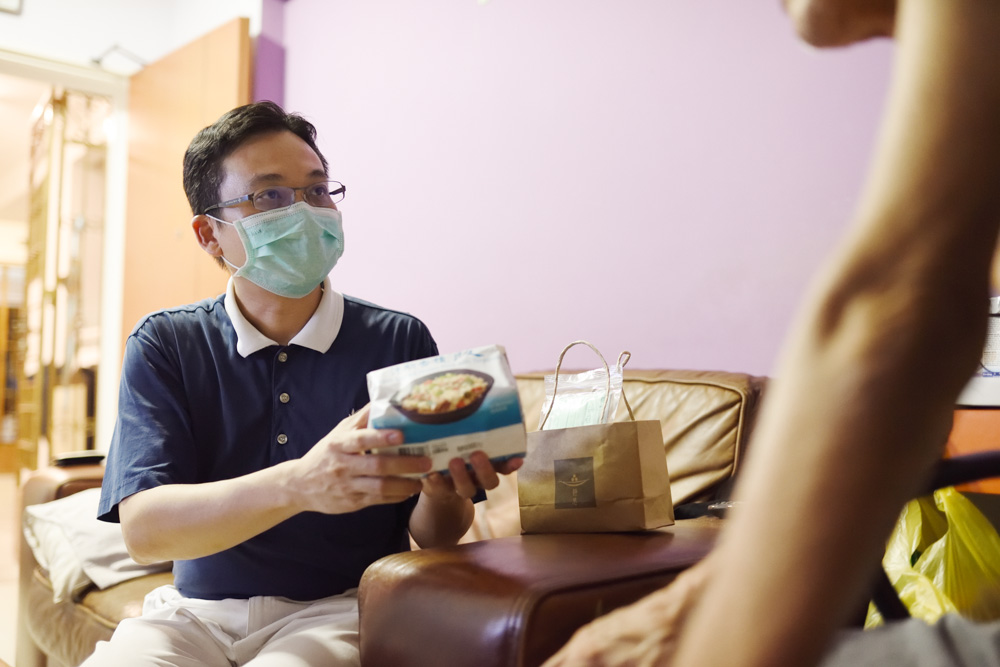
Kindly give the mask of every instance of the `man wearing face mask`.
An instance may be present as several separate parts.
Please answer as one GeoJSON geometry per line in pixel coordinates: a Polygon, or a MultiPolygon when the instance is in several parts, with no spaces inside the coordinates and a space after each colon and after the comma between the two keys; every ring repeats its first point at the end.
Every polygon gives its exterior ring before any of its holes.
{"type": "Polygon", "coordinates": [[[408,549],[410,536],[421,547],[455,544],[473,521],[473,499],[520,465],[519,459],[494,467],[482,451],[472,454],[469,471],[459,458],[451,462],[448,475],[429,473],[429,458],[368,455],[366,451],[402,442],[400,432],[367,429],[367,371],[436,354],[437,346],[422,321],[336,292],[328,276],[345,248],[339,208],[346,187],[329,179],[327,162],[316,145],[313,125],[268,101],[235,108],[195,136],[184,157],[184,186],[194,214],[192,226],[200,246],[233,273],[223,296],[145,316],[128,338],[123,365],[118,419],[109,452],[99,512],[101,520],[120,521],[129,552],[139,562],[174,561],[174,585],[155,590],[146,598],[142,616],[122,622],[109,642],[101,643],[85,665],[358,665],[356,588],[365,567],[382,556],[408,549]]]}

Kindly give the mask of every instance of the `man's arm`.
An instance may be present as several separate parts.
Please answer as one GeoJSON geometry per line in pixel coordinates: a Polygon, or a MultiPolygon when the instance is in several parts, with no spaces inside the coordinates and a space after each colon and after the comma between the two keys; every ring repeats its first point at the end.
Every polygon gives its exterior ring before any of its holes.
{"type": "Polygon", "coordinates": [[[893,87],[869,183],[848,239],[816,286],[791,335],[771,389],[737,493],[747,504],[734,515],[719,542],[717,568],[680,639],[677,665],[803,665],[817,662],[835,630],[867,593],[893,523],[903,503],[917,492],[931,465],[941,456],[957,394],[971,375],[982,348],[986,322],[989,268],[1000,222],[1000,77],[996,51],[1000,38],[1000,4],[993,0],[899,0],[895,34],[898,42],[893,87]]]}
{"type": "Polygon", "coordinates": [[[471,474],[462,458],[455,458],[449,464],[449,472],[447,476],[436,472],[423,478],[423,490],[410,520],[409,529],[414,541],[422,548],[453,545],[466,533],[474,518],[474,507],[471,499],[482,489],[492,489],[499,485],[499,475],[512,473],[522,465],[523,458],[508,459],[494,466],[487,454],[477,450],[470,455],[471,474]]]}
{"type": "Polygon", "coordinates": [[[285,462],[238,478],[202,484],[171,484],[142,491],[120,501],[119,512],[123,533],[130,555],[139,563],[196,558],[212,554],[237,545],[303,511],[315,511],[329,514],[351,512],[375,504],[399,502],[421,491],[421,482],[401,475],[426,472],[430,465],[430,458],[368,455],[364,451],[399,444],[402,436],[398,431],[368,429],[366,408],[344,420],[300,459],[285,462]]]}

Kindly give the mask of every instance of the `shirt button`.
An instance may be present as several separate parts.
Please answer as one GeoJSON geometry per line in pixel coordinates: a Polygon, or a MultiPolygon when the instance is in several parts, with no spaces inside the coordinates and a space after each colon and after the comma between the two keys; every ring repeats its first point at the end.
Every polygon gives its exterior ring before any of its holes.
{"type": "Polygon", "coordinates": [[[277,436],[277,442],[279,445],[283,445],[287,443],[288,439],[286,435],[282,433],[277,436]]]}
{"type": "Polygon", "coordinates": [[[290,397],[288,393],[281,393],[279,396],[279,401],[282,403],[288,403],[290,399],[290,397]]]}
{"type": "Polygon", "coordinates": [[[288,357],[287,353],[283,351],[279,353],[278,357],[277,357],[279,362],[286,362],[288,357]]]}

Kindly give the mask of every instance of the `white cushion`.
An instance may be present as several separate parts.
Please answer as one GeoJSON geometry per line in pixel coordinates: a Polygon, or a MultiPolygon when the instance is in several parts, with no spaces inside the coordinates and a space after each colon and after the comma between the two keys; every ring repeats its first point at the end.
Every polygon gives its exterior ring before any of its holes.
{"type": "Polygon", "coordinates": [[[48,572],[53,588],[53,598],[56,603],[66,599],[73,599],[92,583],[102,589],[132,578],[171,569],[170,562],[139,566],[128,554],[119,524],[100,521],[97,517],[100,489],[95,488],[82,491],[58,500],[26,507],[23,519],[25,535],[37,561],[48,572]]]}

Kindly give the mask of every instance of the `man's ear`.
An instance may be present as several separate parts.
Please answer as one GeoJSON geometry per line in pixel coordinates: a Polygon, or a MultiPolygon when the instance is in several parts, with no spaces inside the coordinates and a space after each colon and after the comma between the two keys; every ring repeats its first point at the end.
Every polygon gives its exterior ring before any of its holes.
{"type": "Polygon", "coordinates": [[[203,250],[214,257],[221,257],[223,252],[216,236],[216,229],[211,220],[207,215],[202,214],[192,217],[191,225],[199,244],[203,250]]]}

